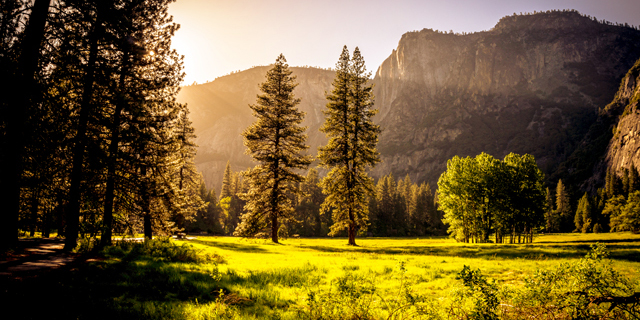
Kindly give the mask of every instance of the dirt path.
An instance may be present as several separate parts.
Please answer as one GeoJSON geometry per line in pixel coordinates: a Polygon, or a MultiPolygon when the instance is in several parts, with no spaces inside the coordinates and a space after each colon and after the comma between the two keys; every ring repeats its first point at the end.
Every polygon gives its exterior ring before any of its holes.
{"type": "Polygon", "coordinates": [[[0,277],[17,277],[35,275],[43,271],[47,271],[60,268],[73,262],[79,255],[63,251],[64,244],[63,240],[54,238],[45,238],[43,239],[20,239],[18,246],[14,252],[7,256],[2,258],[0,262],[0,277]]]}

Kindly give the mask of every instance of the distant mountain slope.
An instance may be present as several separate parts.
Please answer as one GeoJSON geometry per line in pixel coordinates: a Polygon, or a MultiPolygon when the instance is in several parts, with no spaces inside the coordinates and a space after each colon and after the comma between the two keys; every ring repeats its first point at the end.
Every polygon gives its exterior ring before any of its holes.
{"type": "Polygon", "coordinates": [[[559,165],[571,155],[597,118],[597,110],[611,101],[622,78],[640,55],[640,31],[632,28],[604,24],[574,12],[550,12],[505,17],[490,31],[461,35],[441,33],[427,30],[405,34],[392,54],[379,68],[375,76],[376,105],[381,111],[379,119],[384,131],[379,144],[383,162],[372,172],[378,175],[393,172],[397,177],[409,174],[414,181],[429,181],[434,183],[446,167],[446,161],[455,155],[464,156],[487,152],[499,158],[510,152],[533,154],[547,176],[557,171],[559,165]]]}
{"type": "MultiPolygon", "coordinates": [[[[455,155],[472,157],[484,151],[500,158],[511,152],[533,154],[550,181],[569,176],[578,184],[590,177],[596,162],[603,157],[610,137],[605,134],[611,124],[597,112],[612,100],[623,77],[640,56],[640,31],[632,28],[605,24],[573,12],[550,12],[504,17],[489,31],[460,35],[425,30],[403,34],[396,49],[377,70],[374,81],[375,106],[381,111],[376,119],[383,129],[378,148],[384,160],[371,172],[375,178],[391,172],[397,177],[409,174],[413,181],[435,183],[446,167],[446,161],[455,155]]],[[[243,170],[253,165],[246,154],[240,134],[253,120],[248,104],[254,104],[268,67],[258,67],[216,79],[212,82],[183,88],[177,100],[188,103],[198,139],[197,166],[203,173],[208,186],[215,186],[218,191],[225,164],[230,159],[234,170],[243,170]]],[[[292,67],[300,84],[294,93],[303,100],[299,108],[307,113],[305,123],[308,127],[310,153],[316,155],[317,147],[327,141],[318,129],[323,121],[322,110],[326,103],[324,92],[330,90],[334,72],[320,69],[292,67]]]]}
{"type": "MultiPolygon", "coordinates": [[[[209,188],[214,186],[219,193],[223,173],[227,160],[231,162],[234,171],[244,170],[254,165],[246,154],[241,135],[242,131],[254,121],[249,104],[256,103],[256,96],[260,93],[258,85],[264,81],[266,73],[270,66],[262,66],[218,78],[210,83],[183,87],[177,98],[179,102],[188,104],[197,139],[198,149],[195,163],[202,173],[209,188]]],[[[302,100],[299,109],[307,113],[303,125],[307,126],[308,142],[311,154],[315,155],[318,146],[327,142],[319,128],[324,120],[322,110],[326,104],[324,92],[330,90],[334,75],[333,71],[314,68],[290,67],[299,84],[293,93],[302,100]]]]}

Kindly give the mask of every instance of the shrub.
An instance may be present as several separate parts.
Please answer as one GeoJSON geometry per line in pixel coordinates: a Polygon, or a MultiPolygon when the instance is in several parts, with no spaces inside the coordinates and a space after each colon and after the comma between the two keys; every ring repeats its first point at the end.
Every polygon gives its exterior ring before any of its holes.
{"type": "Polygon", "coordinates": [[[204,252],[196,249],[191,244],[185,244],[179,245],[175,243],[168,237],[162,237],[142,242],[120,241],[113,246],[105,249],[105,254],[116,256],[122,256],[130,258],[142,256],[151,258],[155,261],[174,262],[187,262],[204,263],[208,262],[225,263],[224,258],[218,255],[204,252]]]}

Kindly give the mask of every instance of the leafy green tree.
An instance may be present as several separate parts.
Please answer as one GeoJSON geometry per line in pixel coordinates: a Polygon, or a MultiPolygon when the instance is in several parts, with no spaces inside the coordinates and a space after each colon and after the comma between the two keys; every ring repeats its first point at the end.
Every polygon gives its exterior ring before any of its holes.
{"type": "Polygon", "coordinates": [[[377,111],[373,106],[372,85],[368,84],[370,73],[366,72],[364,60],[356,46],[351,60],[345,45],[336,67],[336,74],[333,84],[333,90],[327,96],[328,103],[325,110],[326,120],[321,129],[329,139],[328,145],[320,148],[318,157],[322,166],[331,169],[322,182],[323,192],[327,195],[322,209],[327,212],[332,211],[333,223],[330,234],[334,235],[346,229],[348,233],[348,245],[356,245],[355,239],[357,231],[368,226],[368,205],[367,196],[373,192],[373,180],[367,175],[366,170],[380,161],[376,146],[380,129],[372,120],[377,111]]]}
{"type": "Polygon", "coordinates": [[[447,169],[441,176],[438,182],[439,190],[439,208],[445,212],[444,222],[449,224],[449,233],[459,241],[470,242],[487,242],[489,236],[493,231],[497,242],[504,242],[504,235],[511,234],[510,242],[521,242],[524,235],[524,242],[532,242],[534,229],[543,224],[546,204],[543,183],[544,177],[531,155],[520,156],[515,154],[508,154],[502,162],[484,153],[474,158],[469,157],[465,158],[454,157],[447,162],[447,169]]]}
{"type": "Polygon", "coordinates": [[[267,72],[266,81],[259,86],[263,94],[258,95],[257,103],[250,106],[257,121],[243,132],[244,141],[249,155],[260,164],[244,173],[248,183],[248,191],[242,196],[247,202],[242,220],[234,234],[241,236],[252,236],[270,227],[272,241],[278,244],[279,221],[293,218],[292,200],[289,195],[299,193],[295,185],[305,179],[295,171],[306,169],[311,162],[310,156],[304,156],[300,153],[309,147],[305,145],[306,136],[304,132],[306,128],[299,126],[305,114],[296,108],[300,101],[294,97],[293,91],[296,86],[295,79],[288,67],[285,57],[281,54],[276,60],[275,66],[267,72]]]}

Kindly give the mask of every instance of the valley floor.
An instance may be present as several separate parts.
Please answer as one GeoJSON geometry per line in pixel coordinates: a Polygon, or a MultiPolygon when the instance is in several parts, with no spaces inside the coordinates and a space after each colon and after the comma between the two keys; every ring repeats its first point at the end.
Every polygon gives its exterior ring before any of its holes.
{"type": "Polygon", "coordinates": [[[346,239],[284,239],[280,245],[269,241],[228,237],[201,236],[188,241],[173,241],[144,249],[142,244],[131,244],[108,249],[98,253],[96,258],[73,269],[47,273],[42,276],[23,279],[2,279],[4,300],[12,308],[24,308],[27,318],[35,318],[43,314],[50,318],[159,318],[209,319],[222,318],[247,319],[323,319],[340,318],[347,313],[351,316],[376,319],[391,318],[418,318],[430,309],[443,318],[454,318],[459,312],[474,312],[473,299],[464,298],[459,310],[435,310],[452,304],[451,300],[464,290],[460,276],[464,266],[480,271],[483,277],[501,289],[495,292],[502,301],[506,293],[523,287],[536,270],[550,270],[565,265],[578,265],[595,243],[603,243],[609,255],[610,266],[640,292],[640,236],[627,233],[601,234],[554,234],[537,236],[533,244],[498,245],[494,244],[461,244],[447,238],[357,238],[358,247],[346,246],[346,239]],[[41,306],[36,313],[29,305],[41,306]],[[194,251],[203,259],[191,257],[194,251]]]}

